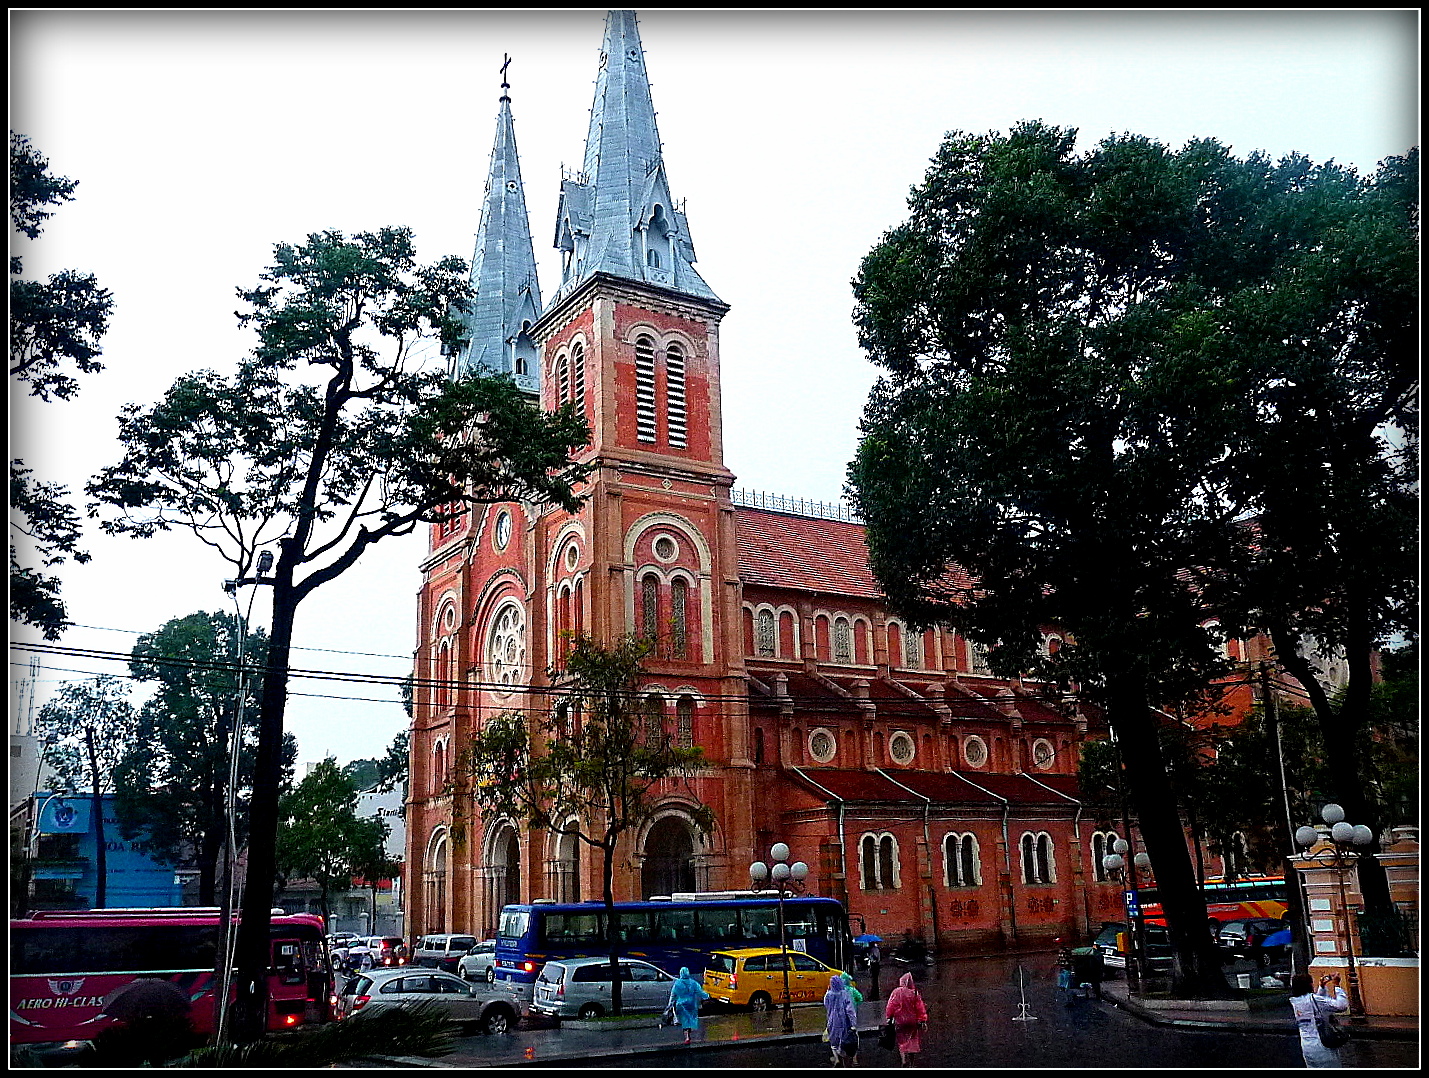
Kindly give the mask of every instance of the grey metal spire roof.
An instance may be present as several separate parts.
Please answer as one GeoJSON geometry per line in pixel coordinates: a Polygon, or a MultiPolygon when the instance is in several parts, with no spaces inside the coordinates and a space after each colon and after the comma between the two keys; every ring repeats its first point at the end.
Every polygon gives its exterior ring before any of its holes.
{"type": "Polygon", "coordinates": [[[635,14],[631,11],[612,11],[608,14],[582,173],[563,177],[554,245],[562,251],[562,283],[556,298],[565,295],[599,271],[720,302],[692,265],[696,257],[683,207],[675,205],[670,194],[635,14]]]}
{"type": "Polygon", "coordinates": [[[507,83],[503,81],[493,150],[472,263],[470,279],[476,293],[463,319],[467,339],[455,361],[454,374],[477,370],[510,373],[524,389],[539,391],[538,351],[523,329],[536,321],[542,307],[534,253],[518,157],[507,83]]]}

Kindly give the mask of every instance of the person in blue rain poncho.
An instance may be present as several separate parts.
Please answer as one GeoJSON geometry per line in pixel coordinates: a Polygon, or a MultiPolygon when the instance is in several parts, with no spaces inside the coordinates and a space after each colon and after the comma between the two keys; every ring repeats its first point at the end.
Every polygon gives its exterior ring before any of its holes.
{"type": "Polygon", "coordinates": [[[844,1067],[854,1065],[858,1049],[857,1014],[854,1001],[842,974],[836,974],[831,979],[824,1001],[827,1017],[827,1027],[829,1043],[834,1055],[834,1067],[844,1067]]]}
{"type": "Polygon", "coordinates": [[[684,1032],[684,1043],[688,1045],[691,1041],[691,1032],[699,1028],[699,1006],[709,996],[700,983],[693,978],[687,967],[682,967],[678,977],[672,985],[667,1013],[672,1011],[684,1032]]]}

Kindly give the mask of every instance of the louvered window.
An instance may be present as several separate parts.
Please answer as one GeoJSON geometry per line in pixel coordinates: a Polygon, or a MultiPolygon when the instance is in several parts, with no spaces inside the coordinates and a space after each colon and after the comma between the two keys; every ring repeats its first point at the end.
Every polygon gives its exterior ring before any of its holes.
{"type": "Polygon", "coordinates": [[[664,702],[662,697],[652,694],[646,698],[644,711],[645,739],[646,746],[652,750],[658,749],[661,745],[663,736],[664,702]]]}
{"type": "Polygon", "coordinates": [[[585,398],[585,358],[583,345],[578,341],[572,348],[572,369],[574,394],[573,398],[577,404],[583,406],[585,398]]]}
{"type": "Polygon", "coordinates": [[[557,380],[558,404],[569,400],[570,384],[569,356],[563,355],[558,359],[557,370],[557,380]]]}
{"type": "Polygon", "coordinates": [[[635,347],[636,361],[636,406],[637,436],[639,441],[652,443],[656,442],[655,365],[655,354],[654,343],[651,338],[643,336],[637,339],[635,347]]]}
{"type": "Polygon", "coordinates": [[[679,344],[670,344],[666,350],[666,384],[668,441],[671,448],[686,448],[687,421],[685,376],[686,370],[685,357],[679,344]]]}

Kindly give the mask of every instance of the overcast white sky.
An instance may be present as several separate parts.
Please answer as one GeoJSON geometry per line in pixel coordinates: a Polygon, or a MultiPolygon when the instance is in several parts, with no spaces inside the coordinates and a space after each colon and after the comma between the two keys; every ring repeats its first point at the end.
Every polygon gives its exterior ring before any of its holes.
{"type": "MultiPolygon", "coordinates": [[[[722,346],[726,460],[744,488],[837,500],[873,372],[854,341],[849,284],[864,253],[906,213],[906,198],[947,130],[1000,131],[1025,118],[1078,128],[1083,148],[1112,132],[1144,133],[1176,148],[1192,137],[1216,137],[1239,154],[1300,152],[1367,170],[1418,143],[1418,11],[1235,12],[644,12],[639,19],[673,194],[685,199],[702,275],[732,308],[724,323],[722,346]]],[[[100,375],[86,377],[78,401],[40,406],[12,396],[12,455],[73,489],[118,456],[115,417],[124,402],[152,403],[181,373],[205,367],[227,372],[248,345],[235,326],[235,287],[254,285],[275,244],[319,230],[412,226],[423,259],[471,253],[494,128],[503,52],[511,54],[510,90],[544,295],[550,296],[558,270],[551,244],[560,166],[581,162],[605,10],[541,12],[11,12],[11,124],[80,187],[37,243],[20,243],[28,276],[70,267],[94,272],[117,300],[100,375]]],[[[62,571],[73,621],[65,645],[127,652],[136,636],[192,611],[226,609],[225,564],[189,535],[145,541],[91,537],[92,562],[62,571]]],[[[379,548],[300,609],[296,642],[295,666],[403,675],[410,667],[423,538],[379,548]]],[[[304,680],[294,693],[380,698],[379,702],[294,695],[287,716],[304,760],[378,756],[406,721],[391,689],[304,680]]],[[[37,701],[64,679],[126,670],[122,663],[44,658],[37,701]]],[[[26,672],[28,654],[12,650],[12,684],[26,672]]],[[[12,694],[12,712],[22,720],[28,698],[12,694]]]]}

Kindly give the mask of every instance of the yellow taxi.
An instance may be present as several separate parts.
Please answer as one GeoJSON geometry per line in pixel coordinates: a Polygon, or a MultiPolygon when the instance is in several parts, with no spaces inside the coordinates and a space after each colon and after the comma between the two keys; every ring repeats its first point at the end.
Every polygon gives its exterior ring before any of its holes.
{"type": "Polygon", "coordinates": [[[796,951],[783,952],[780,948],[757,947],[715,951],[708,956],[703,976],[703,987],[715,1001],[728,1005],[749,1006],[759,1012],[785,1001],[785,961],[787,956],[788,999],[792,1003],[821,1002],[833,977],[842,973],[807,954],[796,951]]]}

